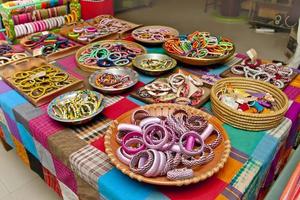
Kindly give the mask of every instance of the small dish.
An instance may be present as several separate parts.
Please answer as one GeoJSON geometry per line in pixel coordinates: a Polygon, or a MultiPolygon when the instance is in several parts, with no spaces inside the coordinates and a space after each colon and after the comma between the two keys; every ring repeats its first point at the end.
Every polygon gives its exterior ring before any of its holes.
{"type": "Polygon", "coordinates": [[[136,57],[133,61],[133,65],[140,71],[145,74],[150,75],[157,76],[172,70],[173,69],[177,66],[177,61],[167,55],[161,54],[156,54],[152,53],[154,54],[144,54],[136,57]],[[166,67],[160,68],[162,67],[158,68],[152,67],[152,70],[149,66],[149,68],[145,68],[147,67],[143,66],[143,62],[147,62],[147,60],[151,62],[151,61],[158,62],[165,62],[166,67]]]}
{"type": "Polygon", "coordinates": [[[102,93],[111,94],[118,94],[123,92],[134,86],[138,81],[139,77],[137,72],[128,67],[113,67],[106,69],[97,71],[90,75],[89,80],[89,84],[96,89],[102,92],[102,93]],[[113,75],[118,79],[119,79],[114,85],[106,86],[102,86],[96,82],[102,74],[113,75]],[[122,79],[123,81],[124,79],[128,80],[120,86],[122,87],[117,87],[117,84],[122,83],[122,79]]]}
{"type": "Polygon", "coordinates": [[[80,90],[78,91],[74,91],[63,94],[52,100],[48,106],[47,110],[49,117],[57,121],[74,125],[79,125],[87,122],[100,113],[104,108],[103,99],[103,95],[97,92],[89,90],[80,90]],[[84,114],[86,110],[90,110],[90,114],[84,114]],[[83,115],[79,117],[69,117],[70,116],[79,115],[83,115]],[[85,103],[85,109],[82,105],[82,103],[85,103]],[[76,105],[69,103],[73,101],[76,105]],[[80,108],[76,107],[80,104],[80,108]],[[76,103],[80,101],[84,102],[76,103]],[[66,115],[67,117],[62,117],[66,115]],[[75,109],[77,109],[76,111],[75,113],[75,109]]]}

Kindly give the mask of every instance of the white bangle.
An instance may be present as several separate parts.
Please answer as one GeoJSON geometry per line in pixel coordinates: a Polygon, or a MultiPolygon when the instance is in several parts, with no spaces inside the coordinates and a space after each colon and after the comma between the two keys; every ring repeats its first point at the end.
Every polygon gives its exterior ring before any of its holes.
{"type": "Polygon", "coordinates": [[[15,27],[15,33],[16,37],[19,37],[20,33],[19,32],[19,26],[17,24],[15,27]]]}
{"type": "Polygon", "coordinates": [[[237,75],[241,75],[245,74],[244,67],[245,66],[240,65],[236,65],[232,67],[231,66],[231,71],[232,73],[237,75]]]}

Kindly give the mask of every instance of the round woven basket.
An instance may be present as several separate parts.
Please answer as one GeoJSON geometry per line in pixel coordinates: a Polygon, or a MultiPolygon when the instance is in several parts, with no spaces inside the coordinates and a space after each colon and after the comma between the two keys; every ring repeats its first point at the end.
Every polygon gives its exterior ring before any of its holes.
{"type": "MultiPolygon", "coordinates": [[[[94,71],[107,69],[109,67],[100,67],[96,65],[87,65],[79,62],[78,60],[80,56],[86,49],[91,47],[97,44],[112,43],[120,43],[126,45],[132,46],[138,48],[142,50],[142,53],[140,54],[144,54],[147,53],[147,50],[141,45],[134,42],[123,40],[103,40],[101,41],[95,42],[88,45],[82,47],[77,51],[75,56],[78,67],[84,71],[90,72],[94,72],[94,71]]],[[[132,60],[129,64],[128,64],[124,66],[130,67],[132,64],[132,60]]]]}
{"type": "MultiPolygon", "coordinates": [[[[139,107],[148,111],[151,115],[156,116],[166,116],[170,114],[175,110],[180,109],[185,110],[187,113],[195,115],[201,115],[211,123],[217,131],[218,130],[222,135],[223,139],[220,145],[214,149],[215,156],[213,160],[206,164],[202,166],[193,168],[194,170],[194,177],[189,179],[179,180],[174,181],[167,179],[167,177],[163,176],[151,178],[140,175],[135,173],[131,171],[129,167],[120,161],[117,156],[116,152],[120,145],[116,142],[117,126],[120,123],[131,123],[131,116],[135,109],[123,114],[114,121],[106,133],[105,138],[105,150],[109,157],[112,163],[120,170],[131,178],[138,180],[138,181],[156,185],[175,186],[180,186],[192,184],[206,179],[212,176],[219,171],[223,167],[229,156],[231,146],[230,141],[227,134],[220,121],[216,118],[198,109],[187,106],[181,105],[170,104],[164,103],[166,104],[155,104],[139,107]]],[[[208,138],[206,142],[211,142],[212,138],[208,138]]]]}
{"type": "Polygon", "coordinates": [[[258,131],[271,129],[279,125],[283,118],[288,108],[288,98],[281,90],[274,86],[268,83],[256,80],[244,78],[227,78],[220,80],[213,86],[211,90],[211,94],[212,110],[216,117],[222,121],[231,125],[237,128],[253,131],[258,131]],[[274,97],[275,101],[275,111],[271,113],[265,114],[257,114],[242,112],[233,109],[223,103],[218,99],[217,94],[221,92],[227,84],[231,84],[232,87],[246,90],[254,92],[261,92],[270,93],[274,97]]]}

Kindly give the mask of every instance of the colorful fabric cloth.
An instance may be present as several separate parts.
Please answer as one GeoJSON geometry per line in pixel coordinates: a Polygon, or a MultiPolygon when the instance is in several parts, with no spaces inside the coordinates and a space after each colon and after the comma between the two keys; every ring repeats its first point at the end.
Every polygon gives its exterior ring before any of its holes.
{"type": "MultiPolygon", "coordinates": [[[[106,96],[104,100],[106,107],[101,114],[89,123],[79,127],[67,127],[50,119],[46,112],[47,105],[38,108],[33,106],[13,89],[6,85],[4,81],[0,81],[0,122],[2,130],[0,137],[5,140],[7,144],[17,149],[18,154],[24,162],[29,164],[30,168],[40,175],[42,179],[61,196],[65,199],[75,200],[80,199],[97,199],[101,198],[127,200],[148,199],[255,199],[259,194],[259,189],[269,185],[269,180],[273,180],[276,174],[269,173],[270,169],[279,170],[288,154],[294,144],[299,130],[300,96],[300,74],[285,90],[290,100],[290,108],[281,124],[272,130],[255,132],[236,129],[226,124],[222,124],[229,136],[232,146],[230,156],[224,167],[212,177],[199,183],[179,188],[167,187],[160,187],[142,183],[128,177],[111,165],[108,157],[105,153],[104,140],[105,133],[112,121],[125,112],[145,104],[140,101],[131,97],[128,93],[116,96],[106,96]]],[[[76,66],[75,56],[73,55],[57,61],[56,65],[69,72],[80,79],[86,78],[88,74],[80,71],[76,66]]],[[[208,73],[218,75],[226,69],[240,60],[243,56],[237,55],[225,65],[201,68],[187,68],[194,74],[208,73]]],[[[155,78],[140,74],[140,80],[134,90],[154,80],[155,78]]],[[[208,101],[201,109],[211,114],[211,105],[208,101]]],[[[149,48],[147,52],[158,53],[163,53],[162,48],[149,48]]]]}

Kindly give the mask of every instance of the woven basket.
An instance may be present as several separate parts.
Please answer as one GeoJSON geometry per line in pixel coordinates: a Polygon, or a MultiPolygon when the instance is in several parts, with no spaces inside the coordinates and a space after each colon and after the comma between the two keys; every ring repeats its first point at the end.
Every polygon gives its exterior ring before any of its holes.
{"type": "Polygon", "coordinates": [[[286,95],[282,91],[276,87],[268,83],[252,79],[242,78],[234,77],[236,78],[227,78],[217,81],[211,90],[211,94],[212,110],[216,117],[222,121],[231,125],[237,128],[253,131],[258,131],[272,129],[280,124],[288,108],[288,99],[286,95]],[[225,86],[229,83],[236,88],[247,90],[255,92],[263,92],[270,93],[275,99],[275,111],[271,113],[267,114],[257,114],[242,112],[233,109],[223,103],[218,99],[217,94],[223,90],[225,86]]]}
{"type": "MultiPolygon", "coordinates": [[[[156,116],[167,115],[172,113],[176,109],[182,109],[191,114],[203,116],[206,119],[222,134],[223,139],[221,143],[218,147],[214,149],[215,155],[214,159],[205,165],[198,167],[194,168],[194,177],[189,179],[172,181],[168,179],[164,176],[151,178],[145,177],[141,175],[133,173],[128,166],[121,162],[116,155],[116,151],[120,145],[116,142],[117,127],[118,123],[131,123],[131,116],[135,109],[123,114],[114,121],[106,133],[105,138],[105,148],[106,152],[114,165],[125,174],[134,179],[138,180],[138,181],[156,185],[175,186],[180,186],[192,184],[206,179],[212,176],[219,171],[223,167],[229,156],[231,146],[230,141],[227,134],[220,121],[216,118],[200,110],[187,106],[182,105],[170,104],[164,103],[166,104],[155,104],[139,107],[150,112],[151,115],[156,116]]],[[[209,138],[206,140],[210,140],[213,138],[209,138]]]]}

